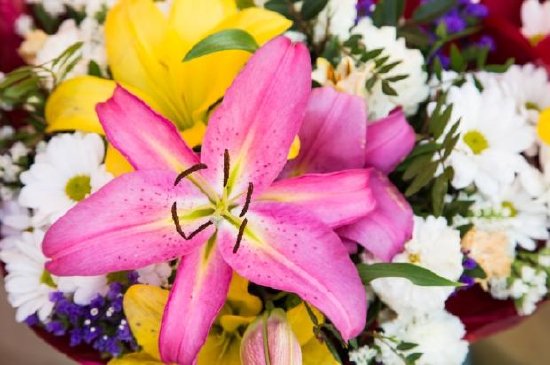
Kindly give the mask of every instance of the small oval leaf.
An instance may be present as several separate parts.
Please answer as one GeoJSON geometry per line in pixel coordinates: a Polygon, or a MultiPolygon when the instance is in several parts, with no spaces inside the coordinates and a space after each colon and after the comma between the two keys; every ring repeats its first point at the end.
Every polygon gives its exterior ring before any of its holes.
{"type": "Polygon", "coordinates": [[[186,55],[183,60],[185,62],[210,54],[217,52],[231,50],[242,50],[252,53],[256,51],[259,47],[252,35],[245,31],[240,29],[226,29],[208,36],[197,43],[192,48],[186,55]]]}
{"type": "Polygon", "coordinates": [[[404,278],[419,286],[450,286],[457,287],[462,286],[462,284],[449,280],[438,275],[427,269],[417,265],[406,263],[377,263],[372,265],[360,264],[358,265],[358,269],[361,279],[365,285],[369,284],[372,280],[380,278],[395,277],[404,278]]]}

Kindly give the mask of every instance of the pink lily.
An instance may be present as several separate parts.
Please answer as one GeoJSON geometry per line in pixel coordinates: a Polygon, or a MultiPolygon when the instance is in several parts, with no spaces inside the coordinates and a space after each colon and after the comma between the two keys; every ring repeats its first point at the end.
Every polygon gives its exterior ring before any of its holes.
{"type": "Polygon", "coordinates": [[[366,323],[366,296],[356,269],[340,239],[332,230],[364,217],[373,207],[369,183],[371,172],[359,169],[320,175],[301,176],[299,182],[310,189],[299,196],[305,208],[264,197],[277,185],[272,183],[284,167],[291,144],[300,129],[311,91],[311,66],[307,49],[282,37],[270,42],[255,54],[227,92],[223,101],[210,118],[200,158],[181,139],[175,127],[123,88],[118,87],[109,101],[96,107],[108,141],[124,155],[137,171],[119,177],[79,204],[52,226],[45,237],[44,254],[51,259],[46,266],[55,275],[91,275],[143,267],[150,264],[182,257],[162,322],[160,345],[162,360],[168,363],[192,364],[205,341],[211,325],[224,303],[233,270],[254,283],[295,293],[325,313],[346,340],[358,334],[366,323]]]}
{"type": "MultiPolygon", "coordinates": [[[[363,100],[359,97],[337,92],[332,87],[313,89],[303,124],[299,133],[302,145],[301,151],[298,157],[287,164],[283,175],[293,176],[309,173],[325,173],[345,169],[353,169],[370,167],[370,185],[375,201],[371,211],[365,217],[339,228],[337,232],[345,242],[356,242],[360,244],[381,260],[390,261],[402,248],[406,240],[411,237],[413,225],[413,213],[407,201],[384,174],[391,172],[410,152],[414,146],[415,134],[401,110],[397,109],[384,119],[367,124],[367,115],[363,100]]],[[[282,195],[289,197],[296,194],[296,183],[287,188],[288,182],[275,183],[274,188],[282,195]]],[[[301,205],[296,199],[288,198],[288,202],[292,202],[301,205]]],[[[280,196],[279,200],[286,199],[280,196]]]]}

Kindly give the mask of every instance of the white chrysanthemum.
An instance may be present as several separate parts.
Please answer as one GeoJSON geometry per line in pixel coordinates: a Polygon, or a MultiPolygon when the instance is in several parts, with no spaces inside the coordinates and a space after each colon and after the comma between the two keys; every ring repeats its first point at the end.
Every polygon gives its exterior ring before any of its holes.
{"type": "MultiPolygon", "coordinates": [[[[518,180],[516,182],[506,187],[501,195],[496,199],[488,199],[480,194],[475,194],[467,197],[468,200],[475,201],[471,208],[471,215],[464,220],[483,230],[493,232],[501,232],[505,234],[509,241],[509,248],[511,256],[515,252],[516,244],[527,250],[535,250],[537,240],[546,240],[550,238],[547,228],[547,208],[543,201],[528,194],[518,180]]],[[[456,223],[461,224],[462,219],[458,219],[456,223]]]]}
{"type": "Polygon", "coordinates": [[[42,253],[41,248],[44,232],[40,230],[36,230],[33,232],[23,232],[13,243],[13,247],[0,251],[0,259],[5,263],[7,272],[5,279],[5,286],[8,296],[8,301],[16,310],[16,321],[21,322],[36,312],[42,322],[47,320],[53,308],[53,304],[49,298],[50,293],[54,292],[55,288],[53,280],[51,276],[45,272],[44,266],[46,259],[42,253]]]}
{"type": "Polygon", "coordinates": [[[141,269],[137,269],[138,277],[138,282],[144,284],[158,286],[166,286],[168,283],[168,278],[172,275],[172,270],[171,266],[167,263],[161,263],[159,264],[154,264],[141,269]]]}
{"type": "MultiPolygon", "coordinates": [[[[416,264],[430,270],[438,275],[453,281],[458,280],[463,271],[462,262],[463,257],[460,244],[460,232],[448,226],[445,219],[430,216],[425,219],[415,216],[413,236],[411,240],[406,243],[404,251],[394,258],[392,262],[411,263],[416,264]]],[[[378,296],[391,308],[400,315],[407,315],[413,313],[427,312],[443,309],[445,301],[454,289],[450,287],[428,287],[416,286],[407,279],[399,278],[380,278],[372,281],[371,285],[378,296]]]]}
{"type": "Polygon", "coordinates": [[[95,134],[87,134],[75,133],[73,134],[64,134],[54,137],[48,143],[45,151],[38,153],[33,164],[29,170],[22,173],[20,178],[24,186],[21,191],[19,201],[22,206],[34,209],[35,219],[39,222],[43,221],[50,224],[54,222],[79,201],[85,198],[88,194],[97,190],[113,178],[105,169],[103,163],[105,148],[102,138],[95,134]]]}
{"type": "Polygon", "coordinates": [[[347,40],[350,35],[350,30],[354,25],[357,17],[356,0],[329,0],[328,4],[318,16],[314,29],[315,42],[323,41],[327,36],[327,30],[329,35],[337,36],[342,41],[347,40]]]}
{"type": "Polygon", "coordinates": [[[84,277],[79,276],[71,277],[58,277],[56,280],[58,290],[66,294],[72,294],[74,302],[79,305],[87,305],[98,295],[104,296],[108,291],[107,278],[105,275],[84,277]]]}
{"type": "Polygon", "coordinates": [[[0,204],[0,237],[9,237],[17,235],[24,231],[29,230],[34,227],[29,209],[22,207],[18,202],[16,197],[14,200],[7,201],[0,204]]]}
{"type": "MultiPolygon", "coordinates": [[[[389,96],[383,93],[381,83],[377,82],[366,97],[370,119],[376,119],[387,116],[390,111],[396,107],[401,106],[407,114],[414,114],[417,110],[419,103],[423,102],[429,95],[429,89],[427,83],[427,74],[424,70],[425,60],[419,50],[407,48],[405,38],[397,38],[397,31],[395,27],[386,26],[379,28],[373,25],[370,19],[363,19],[352,29],[352,33],[361,35],[364,43],[368,50],[384,49],[380,57],[386,56],[390,57],[388,63],[401,62],[383,77],[387,78],[403,75],[408,75],[406,79],[391,83],[392,87],[397,91],[398,96],[389,96]]],[[[369,62],[365,66],[368,71],[374,67],[373,62],[369,62]]]]}
{"type": "Polygon", "coordinates": [[[537,0],[524,0],[521,10],[522,28],[522,33],[534,43],[538,42],[547,35],[550,34],[550,2],[546,1],[542,3],[537,0]]]}
{"type": "Polygon", "coordinates": [[[460,138],[454,150],[449,158],[449,163],[454,168],[455,174],[451,184],[458,189],[462,189],[473,183],[482,192],[492,197],[498,195],[503,189],[514,181],[515,174],[522,171],[525,166],[525,160],[520,153],[532,146],[535,140],[535,132],[517,112],[514,101],[503,93],[499,87],[486,86],[483,91],[478,90],[474,83],[467,81],[460,87],[453,86],[449,89],[447,102],[453,105],[452,121],[460,121],[458,130],[460,138]]]}
{"type": "Polygon", "coordinates": [[[30,15],[24,14],[20,16],[16,19],[15,26],[15,31],[19,36],[23,37],[32,30],[34,26],[34,22],[32,17],[30,15]]]}
{"type": "MultiPolygon", "coordinates": [[[[396,338],[401,342],[414,343],[418,345],[412,349],[404,352],[405,356],[414,353],[419,353],[423,355],[414,363],[418,365],[462,365],[468,353],[468,343],[463,338],[465,334],[464,326],[458,318],[442,310],[416,317],[398,318],[390,322],[383,323],[384,336],[396,338]]],[[[381,355],[379,360],[386,365],[402,365],[406,364],[395,352],[395,344],[388,340],[377,339],[375,343],[381,348],[381,355]]]]}
{"type": "Polygon", "coordinates": [[[371,364],[372,360],[375,359],[378,354],[377,350],[368,346],[363,346],[355,350],[349,352],[349,359],[354,362],[355,365],[367,365],[371,364]]]}

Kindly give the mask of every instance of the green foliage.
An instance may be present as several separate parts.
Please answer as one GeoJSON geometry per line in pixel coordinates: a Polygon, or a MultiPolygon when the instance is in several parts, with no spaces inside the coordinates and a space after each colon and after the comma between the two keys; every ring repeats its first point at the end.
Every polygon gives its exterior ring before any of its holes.
{"type": "Polygon", "coordinates": [[[300,12],[303,20],[309,21],[313,19],[318,16],[321,11],[325,8],[328,3],[328,0],[304,0],[300,12]]]}
{"type": "Polygon", "coordinates": [[[421,4],[414,12],[412,18],[416,24],[426,24],[435,20],[445,14],[455,6],[457,2],[456,0],[434,0],[421,4]]]}
{"type": "Polygon", "coordinates": [[[259,47],[259,46],[253,37],[246,31],[239,29],[226,29],[208,36],[197,43],[191,49],[185,56],[183,61],[188,62],[194,59],[202,57],[213,53],[230,50],[240,50],[252,53],[256,51],[259,47]]]}
{"type": "Polygon", "coordinates": [[[372,15],[373,24],[379,27],[387,25],[392,26],[396,26],[399,20],[403,14],[405,7],[405,0],[380,0],[377,5],[372,15]]]}
{"type": "Polygon", "coordinates": [[[371,69],[372,76],[365,82],[365,87],[370,93],[376,85],[380,84],[383,93],[390,96],[397,96],[398,92],[391,84],[406,79],[409,75],[397,75],[389,76],[388,74],[396,68],[401,62],[392,60],[389,56],[383,55],[383,48],[369,49],[365,43],[361,35],[355,34],[343,43],[344,48],[344,52],[354,59],[356,63],[370,63],[374,66],[371,69]]]}
{"type": "Polygon", "coordinates": [[[404,278],[419,286],[448,286],[457,287],[462,285],[456,282],[451,281],[445,278],[441,277],[429,270],[417,265],[406,263],[377,263],[372,265],[360,264],[357,266],[362,282],[366,285],[375,279],[393,277],[404,278]]]}

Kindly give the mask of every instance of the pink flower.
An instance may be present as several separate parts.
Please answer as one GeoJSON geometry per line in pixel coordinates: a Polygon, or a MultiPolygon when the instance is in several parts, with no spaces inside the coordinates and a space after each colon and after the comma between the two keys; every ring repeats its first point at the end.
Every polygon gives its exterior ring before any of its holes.
{"type": "MultiPolygon", "coordinates": [[[[347,242],[358,242],[378,258],[390,262],[394,255],[401,251],[405,242],[411,237],[413,225],[413,214],[410,205],[384,174],[390,173],[411,151],[415,142],[415,134],[401,110],[397,109],[384,119],[368,124],[363,100],[359,97],[337,92],[331,88],[313,89],[305,118],[299,133],[302,144],[301,152],[297,158],[286,165],[284,176],[296,176],[305,173],[327,173],[344,169],[355,169],[369,167],[369,182],[373,195],[371,210],[361,219],[343,223],[337,227],[338,234],[347,242]]],[[[284,201],[286,196],[294,196],[293,201],[300,203],[297,198],[297,179],[276,182],[272,190],[280,193],[279,201],[284,201]]]]}
{"type": "Polygon", "coordinates": [[[257,284],[295,293],[325,313],[346,340],[358,334],[364,329],[367,307],[365,292],[355,267],[334,229],[361,219],[374,208],[370,184],[372,171],[361,169],[314,175],[272,183],[284,168],[291,144],[300,129],[311,92],[311,66],[307,49],[282,37],[270,42],[256,53],[235,81],[210,119],[200,158],[187,146],[172,123],[164,119],[123,88],[118,87],[110,100],[96,108],[109,141],[124,154],[137,171],[121,176],[73,208],[48,231],[44,243],[44,254],[51,259],[46,266],[55,275],[93,275],[122,270],[130,270],[182,257],[163,319],[160,338],[162,361],[189,365],[194,362],[213,322],[224,303],[233,270],[257,284]],[[281,185],[297,195],[279,200],[281,185]]]}

